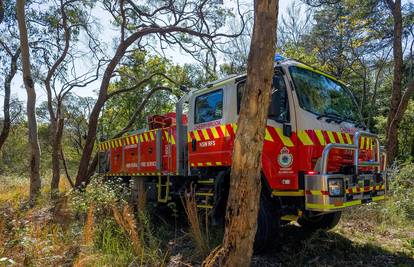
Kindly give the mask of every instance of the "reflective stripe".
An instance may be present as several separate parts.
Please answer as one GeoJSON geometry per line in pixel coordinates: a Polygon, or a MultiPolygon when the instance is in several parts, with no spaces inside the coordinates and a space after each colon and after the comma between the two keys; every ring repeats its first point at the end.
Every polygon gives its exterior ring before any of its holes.
{"type": "Polygon", "coordinates": [[[350,133],[345,133],[345,136],[348,144],[352,144],[353,142],[349,134],[350,133]]]}
{"type": "Polygon", "coordinates": [[[365,139],[364,137],[361,137],[360,144],[360,149],[364,149],[364,145],[365,139]]]}
{"type": "Polygon", "coordinates": [[[201,139],[198,133],[198,131],[193,131],[194,136],[196,140],[197,141],[201,141],[201,139]]]}
{"type": "Polygon", "coordinates": [[[298,136],[301,142],[305,145],[313,145],[313,143],[311,139],[308,134],[307,134],[305,130],[299,130],[297,133],[298,136]]]}
{"type": "Polygon", "coordinates": [[[326,145],[326,142],[321,130],[317,129],[318,130],[314,130],[321,145],[326,145]]]}
{"type": "Polygon", "coordinates": [[[212,129],[211,127],[211,131],[213,135],[213,136],[215,139],[219,138],[219,135],[215,127],[213,127],[212,129]]]}
{"type": "Polygon", "coordinates": [[[272,195],[277,196],[304,196],[305,194],[304,190],[290,191],[280,191],[276,190],[272,192],[272,195]]]}
{"type": "Polygon", "coordinates": [[[238,124],[233,124],[230,126],[232,126],[234,134],[236,134],[238,126],[236,125],[238,124]]]}
{"type": "Polygon", "coordinates": [[[205,140],[209,140],[210,138],[208,134],[206,129],[202,129],[201,131],[203,136],[205,140]]]}
{"type": "Polygon", "coordinates": [[[229,134],[229,133],[226,127],[226,125],[220,125],[220,128],[222,132],[225,137],[230,135],[229,134]]]}
{"type": "Polygon", "coordinates": [[[332,143],[336,143],[336,141],[333,135],[332,131],[326,131],[327,134],[329,138],[331,144],[332,143]]]}
{"type": "Polygon", "coordinates": [[[290,138],[283,135],[282,129],[280,128],[275,128],[276,131],[279,137],[282,141],[285,146],[289,147],[293,147],[293,144],[290,138]]]}
{"type": "Polygon", "coordinates": [[[343,138],[342,133],[338,132],[336,132],[336,134],[339,140],[339,143],[344,144],[345,143],[343,138]]]}
{"type": "Polygon", "coordinates": [[[266,127],[265,134],[265,140],[272,142],[274,142],[274,141],[271,135],[270,134],[268,129],[266,127]]]}

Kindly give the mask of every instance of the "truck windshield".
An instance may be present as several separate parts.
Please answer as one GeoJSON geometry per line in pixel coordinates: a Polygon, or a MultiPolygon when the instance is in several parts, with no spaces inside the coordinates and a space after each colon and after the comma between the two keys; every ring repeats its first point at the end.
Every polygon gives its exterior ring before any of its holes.
{"type": "Polygon", "coordinates": [[[302,108],[319,116],[331,116],[354,122],[359,122],[360,120],[359,112],[355,102],[351,94],[345,86],[326,76],[313,71],[298,67],[292,66],[289,68],[300,104],[302,108]]]}

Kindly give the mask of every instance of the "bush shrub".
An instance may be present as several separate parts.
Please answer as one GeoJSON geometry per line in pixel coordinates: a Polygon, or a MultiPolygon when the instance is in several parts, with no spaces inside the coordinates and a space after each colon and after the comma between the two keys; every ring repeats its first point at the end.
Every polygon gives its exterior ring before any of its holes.
{"type": "Polygon", "coordinates": [[[403,215],[406,219],[414,220],[414,163],[408,163],[400,166],[391,170],[390,175],[390,190],[394,197],[394,204],[397,211],[403,215]]]}

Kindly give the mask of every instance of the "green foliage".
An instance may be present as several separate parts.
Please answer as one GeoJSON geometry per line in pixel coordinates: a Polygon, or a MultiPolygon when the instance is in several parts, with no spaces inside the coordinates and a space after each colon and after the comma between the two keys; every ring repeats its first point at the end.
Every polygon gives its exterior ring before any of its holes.
{"type": "Polygon", "coordinates": [[[115,96],[107,101],[101,119],[99,128],[101,135],[111,137],[125,127],[137,108],[144,100],[150,91],[154,88],[160,86],[171,88],[172,92],[164,91],[166,90],[156,92],[149,100],[134,123],[134,128],[139,129],[146,126],[146,117],[150,114],[161,114],[174,111],[175,107],[175,103],[184,92],[179,89],[181,85],[187,86],[191,85],[191,81],[185,67],[175,65],[167,59],[157,56],[150,55],[144,52],[136,51],[131,56],[125,66],[119,70],[120,76],[119,80],[110,85],[109,92],[113,92],[134,86],[143,80],[155,74],[163,74],[153,76],[151,80],[138,88],[126,93],[115,96]]]}
{"type": "Polygon", "coordinates": [[[401,214],[407,219],[414,220],[414,178],[414,164],[408,163],[400,166],[400,167],[393,169],[390,175],[391,182],[390,183],[390,189],[394,196],[394,204],[397,212],[401,214]]]}

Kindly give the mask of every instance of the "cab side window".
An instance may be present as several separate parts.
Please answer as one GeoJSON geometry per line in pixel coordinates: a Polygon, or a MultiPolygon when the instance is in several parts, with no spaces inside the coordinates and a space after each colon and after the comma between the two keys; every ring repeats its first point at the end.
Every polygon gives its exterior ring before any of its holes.
{"type": "MultiPolygon", "coordinates": [[[[271,102],[269,108],[268,114],[268,118],[274,120],[278,122],[288,122],[290,118],[289,117],[289,105],[286,86],[283,77],[279,71],[273,76],[272,89],[271,102]]],[[[239,113],[241,100],[246,84],[244,80],[238,84],[237,89],[237,113],[239,113]]]]}
{"type": "Polygon", "coordinates": [[[224,90],[221,89],[202,95],[196,97],[195,102],[195,111],[194,122],[195,124],[207,122],[217,120],[222,118],[223,112],[223,91],[224,90]]]}

